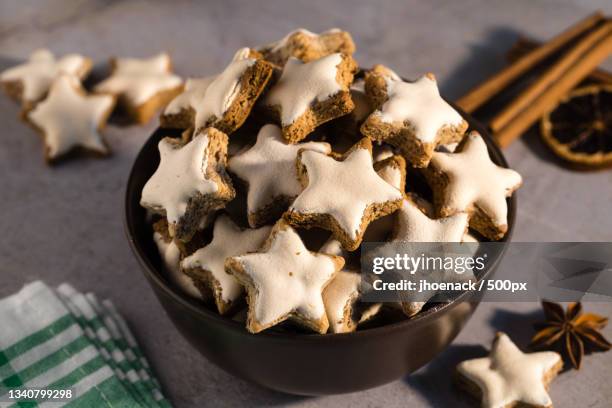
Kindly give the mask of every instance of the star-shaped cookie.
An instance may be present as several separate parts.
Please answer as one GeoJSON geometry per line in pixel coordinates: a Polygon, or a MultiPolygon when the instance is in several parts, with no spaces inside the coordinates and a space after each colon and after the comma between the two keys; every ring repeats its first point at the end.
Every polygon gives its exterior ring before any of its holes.
{"type": "Polygon", "coordinates": [[[317,34],[305,29],[301,28],[288,33],[283,39],[264,46],[258,47],[258,51],[262,53],[265,59],[279,66],[283,66],[290,57],[294,57],[305,62],[309,62],[323,57],[333,53],[341,52],[350,55],[354,53],[355,49],[355,45],[349,32],[334,28],[317,34]]]}
{"type": "Polygon", "coordinates": [[[257,141],[250,149],[231,158],[228,162],[228,169],[242,179],[248,183],[247,205],[249,225],[256,227],[273,220],[277,220],[303,189],[297,177],[296,160],[299,149],[313,150],[326,154],[332,152],[329,144],[321,142],[312,142],[297,144],[288,144],[283,140],[280,128],[272,123],[262,127],[257,136],[257,141]]]}
{"type": "Polygon", "coordinates": [[[405,82],[391,70],[379,65],[366,74],[366,92],[377,108],[366,120],[361,127],[361,133],[377,141],[385,141],[397,147],[402,155],[415,167],[426,167],[437,145],[461,141],[468,126],[467,122],[440,96],[435,77],[431,72],[423,76],[414,82],[405,82]]]}
{"type": "Polygon", "coordinates": [[[188,78],[185,83],[184,91],[173,99],[166,107],[160,117],[160,127],[186,129],[193,126],[195,117],[195,111],[194,106],[203,99],[208,86],[215,80],[216,76],[211,76],[202,78],[188,78]]]}
{"type": "Polygon", "coordinates": [[[10,97],[22,103],[25,112],[31,109],[34,105],[45,97],[54,80],[61,74],[66,74],[74,76],[81,80],[85,78],[89,73],[93,64],[90,59],[77,54],[70,54],[57,59],[48,49],[40,49],[33,52],[30,56],[27,62],[8,69],[0,73],[0,83],[10,97]]]}
{"type": "Polygon", "coordinates": [[[197,130],[208,127],[214,127],[228,134],[232,133],[243,124],[271,76],[273,70],[271,64],[261,59],[258,55],[247,48],[238,51],[229,65],[209,82],[201,81],[193,86],[186,94],[178,96],[169,106],[161,117],[162,125],[168,127],[193,127],[197,130]],[[176,105],[181,109],[176,113],[176,105]]]}
{"type": "Polygon", "coordinates": [[[351,251],[358,248],[366,228],[371,221],[396,211],[401,205],[404,194],[386,182],[374,170],[372,160],[372,144],[368,138],[363,138],[338,160],[319,152],[305,150],[298,153],[298,175],[305,189],[295,200],[285,215],[291,224],[311,227],[315,226],[332,231],[334,238],[341,242],[344,248],[351,251]]]}
{"type": "Polygon", "coordinates": [[[440,216],[447,216],[460,212],[468,212],[470,216],[470,226],[487,238],[494,240],[503,238],[507,230],[507,205],[506,198],[512,195],[515,190],[519,188],[522,182],[522,178],[516,171],[498,166],[490,159],[485,141],[477,132],[473,131],[465,139],[454,153],[435,152],[432,158],[431,164],[425,173],[434,191],[434,201],[440,216]]]}
{"type": "Polygon", "coordinates": [[[100,155],[105,155],[109,152],[99,132],[104,126],[115,104],[114,97],[109,95],[87,95],[76,76],[60,75],[52,84],[46,99],[36,105],[34,109],[27,113],[27,120],[42,134],[45,145],[45,156],[48,162],[52,162],[77,149],[100,155]]]}
{"type": "MultiPolygon", "coordinates": [[[[401,250],[403,244],[423,242],[423,243],[446,242],[461,242],[468,227],[468,215],[464,213],[459,213],[449,217],[437,219],[431,218],[433,212],[430,204],[413,194],[409,194],[400,208],[395,214],[395,225],[392,240],[388,243],[375,250],[377,256],[393,256],[401,250]]],[[[437,292],[421,292],[414,301],[405,298],[401,305],[402,309],[407,316],[413,316],[421,310],[428,299],[434,296],[437,292]]],[[[449,275],[443,271],[433,272],[427,280],[439,282],[464,281],[475,278],[471,270],[466,273],[449,275]]]]}
{"type": "Polygon", "coordinates": [[[140,204],[144,207],[167,217],[171,236],[182,241],[189,241],[197,229],[203,217],[211,211],[221,208],[236,195],[225,169],[226,155],[228,138],[225,134],[213,128],[209,128],[194,135],[193,139],[189,141],[166,137],[159,142],[160,162],[158,168],[145,185],[142,191],[140,204]]]}
{"type": "Polygon", "coordinates": [[[207,291],[212,291],[219,313],[223,315],[231,311],[244,292],[243,288],[234,277],[227,273],[224,268],[225,259],[232,256],[241,255],[258,250],[264,243],[270,232],[271,227],[264,227],[257,229],[249,229],[243,230],[236,226],[226,215],[221,215],[216,219],[213,230],[213,239],[209,244],[199,249],[189,256],[183,259],[181,267],[185,273],[198,283],[198,287],[205,286],[207,291]]]}
{"type": "Polygon", "coordinates": [[[531,353],[523,353],[510,339],[505,333],[498,333],[493,343],[490,355],[487,357],[464,361],[457,366],[460,384],[470,393],[481,398],[483,407],[492,408],[523,406],[544,408],[553,406],[547,391],[547,387],[561,369],[563,364],[561,357],[558,353],[550,351],[531,353]]]}
{"type": "Polygon", "coordinates": [[[111,60],[112,71],[111,76],[96,85],[94,89],[97,93],[111,94],[117,96],[120,105],[131,119],[138,123],[147,123],[159,108],[164,105],[182,91],[183,82],[180,77],[172,73],[171,60],[168,54],[162,53],[146,59],[126,58],[116,58],[111,60]]]}
{"type": "Polygon", "coordinates": [[[290,58],[287,62],[277,83],[273,86],[265,97],[263,103],[271,109],[279,119],[282,129],[283,136],[289,143],[296,143],[304,138],[321,124],[350,112],[355,108],[350,95],[349,86],[353,79],[357,66],[354,60],[346,54],[335,53],[308,63],[305,63],[295,58],[290,58]]]}
{"type": "Polygon", "coordinates": [[[320,333],[325,333],[329,326],[321,293],[334,276],[344,266],[344,260],[340,257],[308,251],[298,234],[284,221],[280,219],[274,227],[272,233],[260,251],[254,253],[228,258],[225,264],[226,271],[235,276],[240,283],[244,285],[247,291],[247,301],[249,306],[247,322],[247,329],[254,334],[288,319],[320,333]]]}

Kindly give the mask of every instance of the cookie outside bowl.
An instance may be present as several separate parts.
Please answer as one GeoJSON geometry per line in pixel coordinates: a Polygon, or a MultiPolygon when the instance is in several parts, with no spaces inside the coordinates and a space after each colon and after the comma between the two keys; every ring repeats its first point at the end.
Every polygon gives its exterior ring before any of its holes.
{"type": "MultiPolygon", "coordinates": [[[[479,300],[473,297],[468,302],[463,294],[450,303],[432,308],[408,320],[345,334],[309,334],[273,331],[251,335],[241,323],[220,315],[214,310],[182,293],[170,283],[164,273],[145,211],[139,204],[142,187],[157,167],[159,159],[157,145],[162,136],[181,135],[179,130],[157,129],[143,146],[136,159],[129,178],[126,193],[125,227],[128,240],[144,274],[166,312],[183,337],[211,362],[236,376],[278,391],[302,395],[325,395],[360,391],[394,381],[416,370],[430,361],[452,342],[474,311],[479,300]]],[[[469,123],[471,129],[478,130],[485,140],[492,160],[500,166],[509,167],[500,150],[484,127],[472,118],[455,107],[469,123]]],[[[516,193],[508,201],[508,231],[502,242],[510,242],[516,215],[516,193]]],[[[494,271],[503,255],[503,251],[482,277],[485,278],[494,271]]]]}

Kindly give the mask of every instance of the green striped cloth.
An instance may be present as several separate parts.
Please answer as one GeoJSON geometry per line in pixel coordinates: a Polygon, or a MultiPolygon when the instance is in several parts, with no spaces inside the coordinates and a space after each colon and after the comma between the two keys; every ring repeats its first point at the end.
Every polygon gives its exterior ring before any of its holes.
{"type": "Polygon", "coordinates": [[[0,407],[171,407],[170,403],[165,399],[148,363],[126,323],[109,300],[99,301],[93,293],[82,294],[66,283],[52,289],[40,280],[27,285],[17,293],[0,301],[0,407]],[[10,398],[15,391],[27,389],[71,389],[73,398],[62,400],[15,400],[10,398]]]}

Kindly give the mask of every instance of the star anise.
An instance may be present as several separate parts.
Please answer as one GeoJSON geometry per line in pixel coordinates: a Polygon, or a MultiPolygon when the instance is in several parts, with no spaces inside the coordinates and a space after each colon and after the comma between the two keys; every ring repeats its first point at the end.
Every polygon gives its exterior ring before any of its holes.
{"type": "Polygon", "coordinates": [[[563,356],[574,368],[579,369],[583,355],[595,351],[608,351],[612,346],[599,331],[607,325],[608,318],[592,313],[582,313],[581,303],[570,303],[565,312],[560,304],[544,301],[542,305],[546,319],[546,321],[535,326],[538,331],[531,340],[530,347],[537,349],[544,349],[560,351],[563,356]]]}

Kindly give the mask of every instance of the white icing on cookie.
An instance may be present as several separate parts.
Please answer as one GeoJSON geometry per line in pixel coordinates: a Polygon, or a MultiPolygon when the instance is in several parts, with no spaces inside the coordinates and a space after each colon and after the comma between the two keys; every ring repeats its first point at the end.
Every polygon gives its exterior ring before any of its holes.
{"type": "Polygon", "coordinates": [[[411,84],[385,75],[388,99],[381,108],[373,113],[386,123],[402,123],[409,122],[414,131],[416,137],[423,142],[430,143],[434,141],[439,130],[444,126],[460,126],[463,122],[462,116],[456,111],[440,96],[435,77],[431,74],[427,74],[411,84]]]}
{"type": "Polygon", "coordinates": [[[347,321],[345,318],[345,310],[348,308],[350,314],[352,314],[352,308],[351,304],[355,302],[359,296],[359,291],[361,279],[361,275],[359,271],[347,270],[340,270],[325,288],[323,292],[323,299],[327,315],[330,325],[329,330],[333,333],[343,333],[353,331],[356,324],[350,315],[347,321]]]}
{"type": "Polygon", "coordinates": [[[203,97],[196,101],[193,107],[196,110],[195,123],[196,130],[205,125],[213,116],[218,119],[222,118],[240,92],[241,86],[240,81],[246,70],[253,65],[257,61],[254,59],[244,59],[239,50],[237,58],[232,61],[208,86],[204,92],[203,97]]]}
{"type": "Polygon", "coordinates": [[[37,105],[34,109],[28,113],[28,119],[43,132],[48,158],[54,158],[63,154],[78,146],[94,151],[105,154],[108,150],[99,134],[98,129],[106,120],[115,102],[113,97],[109,95],[86,95],[76,77],[61,74],[53,83],[50,89],[48,97],[37,105]]]}
{"type": "Polygon", "coordinates": [[[560,363],[561,358],[558,353],[550,351],[531,353],[522,353],[506,334],[498,333],[489,356],[465,361],[457,366],[459,373],[476,384],[482,390],[482,406],[489,408],[499,408],[511,406],[518,402],[533,406],[546,407],[552,406],[552,402],[546,390],[544,379],[547,373],[560,363]]]}
{"type": "Polygon", "coordinates": [[[217,76],[211,76],[209,77],[195,79],[191,78],[187,79],[185,85],[185,91],[173,99],[164,110],[164,114],[178,114],[183,110],[193,108],[199,101],[203,99],[206,90],[210,84],[217,76]]]}
{"type": "Polygon", "coordinates": [[[165,268],[169,275],[171,281],[173,282],[188,295],[195,298],[202,299],[202,296],[200,292],[196,287],[191,279],[181,271],[179,265],[181,253],[177,245],[172,241],[166,241],[161,233],[157,232],[154,232],[153,239],[156,244],[165,268]]]}
{"type": "Polygon", "coordinates": [[[492,222],[497,226],[507,225],[507,207],[506,198],[522,184],[522,178],[516,171],[498,166],[492,162],[489,156],[486,144],[482,138],[477,132],[473,131],[468,135],[460,152],[450,153],[435,152],[432,158],[431,165],[449,178],[449,184],[446,188],[443,206],[456,211],[469,211],[474,204],[491,218],[492,222]]]}
{"type": "Polygon", "coordinates": [[[366,148],[358,148],[353,151],[342,161],[338,161],[322,153],[310,151],[302,152],[301,163],[306,167],[308,178],[308,185],[292,204],[290,210],[302,214],[323,213],[331,215],[351,239],[356,239],[359,234],[362,219],[368,206],[402,199],[402,194],[395,188],[386,183],[373,169],[371,153],[366,148]]]}
{"type": "Polygon", "coordinates": [[[264,227],[257,229],[250,229],[242,230],[237,226],[226,216],[222,215],[217,218],[214,225],[212,242],[185,258],[181,263],[182,269],[190,269],[199,268],[210,272],[219,285],[213,285],[212,288],[221,299],[226,302],[233,302],[243,294],[243,288],[236,279],[225,271],[224,264],[226,258],[239,255],[258,250],[264,243],[270,232],[271,227],[264,227]]]}
{"type": "Polygon", "coordinates": [[[455,143],[450,143],[442,145],[437,146],[436,150],[441,152],[448,153],[454,153],[457,148],[459,144],[458,142],[453,142],[455,143]]]}
{"type": "Polygon", "coordinates": [[[215,182],[206,178],[206,170],[208,163],[207,153],[209,141],[207,133],[202,132],[184,146],[178,147],[170,142],[168,138],[162,139],[158,145],[160,156],[160,165],[144,186],[141,198],[141,205],[150,208],[155,208],[164,211],[169,223],[176,223],[185,213],[189,201],[197,192],[203,195],[216,192],[219,188],[215,182]]]}
{"type": "Polygon", "coordinates": [[[248,67],[255,63],[256,60],[249,57],[251,50],[248,48],[241,48],[235,54],[230,64],[222,73],[204,78],[194,79],[187,79],[185,86],[185,91],[173,99],[164,110],[165,115],[177,114],[186,109],[193,109],[196,114],[195,122],[199,128],[214,114],[218,119],[222,117],[234,100],[240,91],[240,78],[248,67]],[[207,92],[212,85],[212,89],[207,93],[207,92]]]}
{"type": "Polygon", "coordinates": [[[346,257],[347,253],[343,248],[340,242],[332,237],[327,240],[320,248],[319,252],[331,255],[338,256],[346,257]]]}
{"type": "Polygon", "coordinates": [[[251,49],[247,47],[244,47],[237,50],[234,55],[232,61],[237,61],[241,60],[250,59],[251,51],[251,49]]]}
{"type": "Polygon", "coordinates": [[[297,144],[287,144],[282,137],[281,130],[277,125],[269,124],[262,127],[258,134],[256,143],[250,149],[231,158],[228,163],[228,169],[249,183],[247,205],[249,213],[254,213],[271,203],[274,199],[282,196],[289,197],[296,197],[303,189],[298,179],[296,167],[296,159],[299,149],[308,149],[327,154],[331,152],[330,144],[319,142],[312,142],[297,144]]]}
{"type": "Polygon", "coordinates": [[[342,61],[341,53],[335,53],[311,62],[305,63],[293,57],[288,60],[278,82],[274,85],[265,98],[264,103],[269,106],[280,106],[281,114],[281,122],[283,126],[290,125],[303,115],[310,106],[315,102],[325,101],[343,89],[336,79],[337,67],[342,61]]]}
{"type": "Polygon", "coordinates": [[[33,52],[26,63],[10,68],[0,73],[0,81],[4,82],[19,81],[22,83],[23,87],[22,99],[27,102],[34,102],[43,98],[49,89],[54,79],[62,74],[72,75],[82,79],[88,74],[91,63],[87,58],[77,54],[69,54],[57,60],[48,49],[40,49],[33,52]]]}
{"type": "Polygon", "coordinates": [[[336,272],[336,266],[331,257],[322,254],[309,252],[296,232],[290,226],[273,233],[269,247],[265,252],[253,253],[233,258],[240,263],[256,288],[256,293],[253,304],[249,304],[250,313],[262,326],[268,326],[279,320],[283,320],[293,313],[297,313],[307,319],[318,321],[326,318],[325,309],[322,298],[322,292],[324,288],[336,272]]]}
{"type": "Polygon", "coordinates": [[[449,217],[436,219],[432,219],[427,215],[410,199],[405,199],[400,210],[396,211],[397,217],[396,231],[394,241],[411,242],[461,242],[468,225],[468,213],[458,213],[449,217]]]}
{"type": "Polygon", "coordinates": [[[111,76],[100,83],[95,88],[96,92],[120,95],[125,98],[134,106],[139,106],[143,104],[160,92],[170,90],[178,87],[183,83],[180,77],[171,73],[171,61],[169,55],[163,53],[147,59],[121,58],[115,60],[115,65],[113,70],[111,76]]]}

